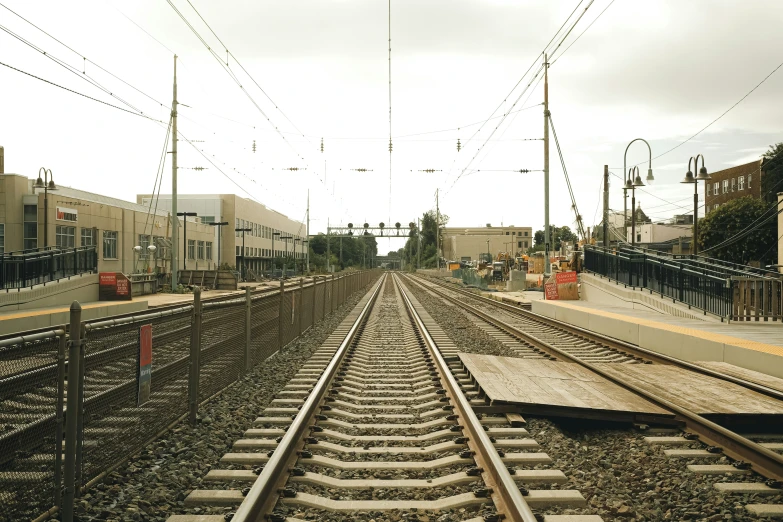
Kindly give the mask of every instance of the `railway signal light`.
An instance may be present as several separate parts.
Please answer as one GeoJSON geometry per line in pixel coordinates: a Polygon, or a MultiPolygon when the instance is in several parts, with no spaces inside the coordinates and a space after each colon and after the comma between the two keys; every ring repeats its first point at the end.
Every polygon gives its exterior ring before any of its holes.
{"type": "Polygon", "coordinates": [[[323,136],[321,139],[320,148],[320,152],[323,153],[324,151],[324,147],[323,136]]]}
{"type": "Polygon", "coordinates": [[[252,148],[252,152],[255,153],[256,151],[256,140],[253,140],[252,148]]]}

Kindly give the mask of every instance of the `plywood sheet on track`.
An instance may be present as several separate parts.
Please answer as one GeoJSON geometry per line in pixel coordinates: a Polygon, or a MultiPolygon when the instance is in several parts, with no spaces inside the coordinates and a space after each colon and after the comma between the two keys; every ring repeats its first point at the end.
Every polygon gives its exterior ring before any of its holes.
{"type": "Polygon", "coordinates": [[[759,372],[734,365],[729,363],[716,361],[696,361],[694,364],[701,366],[705,368],[748,381],[764,386],[768,388],[783,392],[783,379],[759,372]]]}
{"type": "Polygon", "coordinates": [[[611,376],[615,376],[628,383],[643,389],[695,413],[703,415],[783,415],[783,402],[771,398],[733,383],[668,365],[624,365],[601,363],[593,365],[611,376]]]}
{"type": "Polygon", "coordinates": [[[665,410],[577,364],[533,359],[528,359],[460,353],[459,357],[469,373],[491,401],[519,404],[522,411],[529,411],[533,407],[556,407],[559,414],[567,414],[566,409],[573,410],[576,416],[580,416],[575,410],[584,411],[658,415],[669,416],[665,410]]]}

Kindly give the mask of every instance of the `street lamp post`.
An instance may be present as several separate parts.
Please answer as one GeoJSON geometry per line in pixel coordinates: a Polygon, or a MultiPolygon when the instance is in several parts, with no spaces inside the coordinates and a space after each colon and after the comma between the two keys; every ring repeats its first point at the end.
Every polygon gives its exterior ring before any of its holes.
{"type": "Polygon", "coordinates": [[[44,188],[44,242],[43,246],[45,250],[48,245],[48,191],[53,190],[57,190],[57,188],[53,181],[53,175],[51,169],[47,169],[42,166],[39,170],[39,175],[33,187],[35,189],[44,188]],[[41,170],[44,174],[43,180],[41,176],[41,170]]]}
{"type": "MultiPolygon", "coordinates": [[[[198,214],[194,212],[178,212],[176,216],[183,216],[183,249],[184,253],[183,258],[183,271],[186,270],[187,250],[187,217],[194,217],[198,214]]],[[[178,244],[173,247],[178,248],[178,244]]]]}
{"type": "Polygon", "coordinates": [[[693,228],[692,248],[691,249],[693,256],[698,253],[697,233],[698,229],[698,181],[703,180],[705,183],[711,179],[706,168],[703,154],[699,154],[695,157],[690,157],[688,165],[688,170],[684,178],[681,183],[694,185],[694,205],[693,228]],[[698,175],[694,176],[691,166],[692,161],[694,170],[698,170],[698,175]],[[699,170],[698,166],[699,157],[702,161],[702,165],[699,170]]]}
{"type": "Polygon", "coordinates": [[[285,247],[286,247],[283,268],[283,275],[282,273],[283,278],[285,278],[286,272],[286,266],[288,259],[288,240],[293,238],[291,237],[293,236],[281,236],[280,238],[281,240],[285,240],[285,247]]]}
{"type": "Polygon", "coordinates": [[[275,266],[276,252],[274,248],[275,235],[276,236],[281,236],[281,232],[273,232],[272,235],[272,274],[274,275],[275,266]]]}
{"type": "Polygon", "coordinates": [[[487,251],[488,259],[488,263],[491,263],[491,259],[492,259],[491,255],[490,246],[490,240],[488,239],[486,240],[487,246],[487,251]]]}
{"type": "Polygon", "coordinates": [[[641,179],[638,167],[634,167],[631,171],[627,171],[626,165],[627,152],[630,146],[636,141],[642,141],[647,145],[649,154],[648,173],[646,178],[647,184],[653,184],[654,178],[651,166],[652,155],[651,154],[651,148],[648,142],[641,138],[636,138],[630,142],[626,148],[624,155],[623,171],[625,178],[625,183],[623,188],[624,192],[624,230],[627,231],[627,191],[631,189],[632,197],[632,216],[631,220],[632,226],[632,246],[635,246],[635,218],[636,214],[635,209],[635,187],[640,186],[644,186],[644,182],[641,179]],[[629,174],[633,176],[633,172],[637,173],[635,178],[629,178],[629,174]]]}
{"type": "Polygon", "coordinates": [[[246,270],[245,263],[245,232],[249,232],[253,230],[250,228],[235,228],[235,232],[242,232],[242,249],[241,256],[242,264],[241,277],[243,281],[246,279],[245,274],[246,270]]]}
{"type": "Polygon", "coordinates": [[[218,239],[217,250],[218,254],[217,259],[217,269],[219,270],[220,266],[221,250],[221,245],[222,227],[228,225],[230,222],[225,221],[223,222],[213,222],[208,224],[211,226],[218,227],[218,239]]]}

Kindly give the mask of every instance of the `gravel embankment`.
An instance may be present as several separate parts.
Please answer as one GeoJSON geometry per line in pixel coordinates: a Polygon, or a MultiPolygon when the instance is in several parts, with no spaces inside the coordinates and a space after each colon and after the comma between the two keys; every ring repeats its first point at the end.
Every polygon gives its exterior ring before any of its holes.
{"type": "Polygon", "coordinates": [[[201,420],[195,428],[183,422],[157,440],[76,501],[78,521],[134,522],[138,521],[163,522],[172,514],[212,514],[232,511],[226,508],[184,508],[184,499],[193,489],[214,489],[218,485],[201,482],[210,469],[219,467],[219,460],[253,423],[263,410],[343,319],[364,294],[360,293],[353,297],[333,315],[313,327],[298,340],[257,366],[246,376],[209,403],[199,409],[201,420]]]}
{"type": "MultiPolygon", "coordinates": [[[[783,496],[727,495],[716,490],[712,484],[719,482],[763,482],[764,478],[757,475],[698,475],[687,470],[688,464],[729,464],[731,459],[709,460],[670,459],[663,454],[670,447],[648,445],[643,439],[646,433],[621,425],[603,424],[585,420],[564,420],[556,421],[526,416],[530,435],[553,460],[552,464],[536,467],[548,469],[560,469],[568,478],[568,483],[550,486],[554,489],[577,489],[587,499],[588,507],[579,509],[551,508],[540,511],[549,514],[593,514],[602,516],[604,521],[727,521],[744,522],[758,519],[749,514],[744,506],[750,503],[783,503],[783,496]]],[[[516,356],[471,323],[456,307],[443,305],[441,301],[413,285],[409,286],[421,303],[460,349],[464,352],[516,356]]],[[[704,449],[704,445],[696,443],[686,447],[704,449]]],[[[541,489],[549,486],[531,485],[531,489],[541,489]]]]}

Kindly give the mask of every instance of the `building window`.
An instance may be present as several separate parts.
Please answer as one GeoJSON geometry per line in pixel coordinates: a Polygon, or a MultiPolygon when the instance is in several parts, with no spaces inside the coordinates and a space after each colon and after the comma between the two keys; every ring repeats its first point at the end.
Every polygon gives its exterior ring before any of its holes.
{"type": "Polygon", "coordinates": [[[27,250],[38,248],[37,239],[38,230],[37,215],[37,205],[24,205],[23,213],[24,219],[23,229],[24,243],[23,249],[27,250]]]}
{"type": "MultiPolygon", "coordinates": [[[[238,218],[236,218],[235,229],[239,229],[240,227],[240,219],[238,218]]],[[[235,231],[235,237],[239,237],[240,236],[240,232],[239,231],[235,231]]]]}
{"type": "Polygon", "coordinates": [[[731,181],[731,192],[734,192],[736,189],[736,178],[732,178],[731,181]]]}
{"type": "Polygon", "coordinates": [[[719,193],[719,182],[714,182],[713,187],[713,192],[716,197],[719,193]]]}
{"type": "Polygon", "coordinates": [[[509,231],[507,231],[506,230],[505,235],[509,235],[509,231]]]}
{"type": "Polygon", "coordinates": [[[195,257],[196,251],[196,247],[195,240],[188,240],[188,247],[187,251],[188,259],[194,259],[195,257]]]}
{"type": "Polygon", "coordinates": [[[213,259],[212,254],[212,242],[208,241],[205,244],[205,251],[206,259],[211,260],[213,259]]]}
{"type": "Polygon", "coordinates": [[[240,246],[235,246],[235,254],[236,256],[240,256],[240,246]]]}
{"type": "Polygon", "coordinates": [[[141,252],[139,254],[139,259],[147,259],[149,256],[149,252],[148,247],[150,246],[151,236],[144,234],[138,234],[138,244],[141,248],[141,252]]]}
{"type": "Polygon", "coordinates": [[[738,189],[739,191],[743,191],[744,189],[745,180],[744,176],[740,176],[737,180],[738,182],[738,189]]]}
{"type": "Polygon", "coordinates": [[[518,248],[522,248],[522,241],[518,241],[517,244],[518,244],[518,248]]]}
{"type": "Polygon", "coordinates": [[[209,223],[214,223],[215,221],[215,216],[201,216],[201,222],[206,224],[209,223]]]}
{"type": "Polygon", "coordinates": [[[117,241],[118,233],[115,231],[103,231],[103,259],[118,259],[117,241]]]}
{"type": "Polygon", "coordinates": [[[75,227],[60,225],[56,225],[56,247],[61,249],[66,248],[75,248],[75,227]]]}
{"type": "Polygon", "coordinates": [[[516,235],[516,231],[512,231],[512,235],[516,235]]]}
{"type": "Polygon", "coordinates": [[[636,242],[641,242],[641,235],[642,234],[638,233],[636,235],[636,242]]]}
{"type": "Polygon", "coordinates": [[[722,181],[722,193],[725,194],[729,192],[729,180],[727,179],[722,181]]]}
{"type": "Polygon", "coordinates": [[[706,183],[706,194],[707,196],[711,196],[712,194],[712,186],[710,183],[706,183]]]}
{"type": "MultiPolygon", "coordinates": [[[[528,248],[529,244],[528,241],[524,241],[524,247],[527,248],[528,248]]],[[[527,236],[527,233],[526,234],[527,236]]]]}
{"type": "Polygon", "coordinates": [[[80,246],[85,247],[96,246],[96,230],[93,228],[81,228],[81,239],[80,246]]]}
{"type": "Polygon", "coordinates": [[[5,237],[4,230],[4,224],[0,224],[0,254],[4,254],[4,235],[5,237]]]}
{"type": "Polygon", "coordinates": [[[198,259],[202,260],[205,259],[205,242],[203,241],[198,241],[197,250],[198,259]]]}
{"type": "Polygon", "coordinates": [[[753,174],[749,174],[747,180],[747,187],[749,190],[751,189],[752,175],[753,174]]]}

